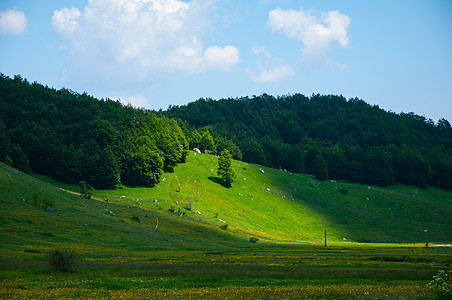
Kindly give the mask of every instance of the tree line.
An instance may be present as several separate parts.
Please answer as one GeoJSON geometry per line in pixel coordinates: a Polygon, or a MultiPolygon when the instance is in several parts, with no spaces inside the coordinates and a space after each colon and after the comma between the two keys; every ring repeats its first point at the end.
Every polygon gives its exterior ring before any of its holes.
{"type": "Polygon", "coordinates": [[[294,172],[310,174],[321,180],[333,179],[364,183],[380,186],[389,186],[397,182],[422,187],[433,185],[452,190],[452,131],[450,123],[445,119],[440,119],[436,124],[431,120],[413,113],[399,113],[389,112],[356,98],[346,100],[343,96],[314,94],[310,97],[298,94],[276,97],[265,94],[258,96],[215,100],[203,98],[183,106],[172,106],[159,114],[172,118],[177,118],[191,145],[200,145],[204,135],[212,136],[213,144],[207,147],[214,147],[216,140],[222,147],[225,140],[235,147],[230,151],[234,158],[294,172]]]}
{"type": "Polygon", "coordinates": [[[0,74],[0,160],[26,172],[30,171],[55,177],[62,181],[75,183],[83,181],[99,189],[107,189],[119,187],[123,184],[130,186],[153,186],[158,183],[164,170],[170,171],[179,163],[185,162],[189,147],[188,142],[182,129],[175,120],[159,115],[153,111],[134,108],[109,99],[99,100],[85,93],[81,94],[65,89],[56,90],[35,82],[31,83],[19,76],[12,78],[0,74]]]}
{"type": "Polygon", "coordinates": [[[83,181],[97,188],[115,188],[124,184],[130,186],[154,186],[159,182],[163,171],[170,171],[179,163],[185,162],[188,150],[196,148],[205,153],[218,154],[227,152],[235,159],[298,173],[310,174],[321,180],[341,179],[381,186],[389,186],[396,182],[424,187],[430,184],[452,190],[452,131],[450,123],[445,119],[440,119],[437,123],[413,113],[395,113],[385,111],[356,98],[350,99],[334,95],[313,95],[309,97],[299,94],[275,97],[265,94],[259,96],[223,99],[201,99],[182,106],[171,106],[165,111],[154,111],[134,108],[109,99],[98,99],[63,88],[59,90],[35,82],[31,83],[20,76],[8,77],[0,73],[0,160],[26,172],[30,171],[55,177],[63,181],[76,183],[83,181]]]}

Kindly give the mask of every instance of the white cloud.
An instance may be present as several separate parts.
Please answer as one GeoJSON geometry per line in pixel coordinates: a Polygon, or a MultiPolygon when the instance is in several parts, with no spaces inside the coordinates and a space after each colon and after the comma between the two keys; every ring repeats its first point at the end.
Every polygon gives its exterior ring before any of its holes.
{"type": "Polygon", "coordinates": [[[267,50],[265,46],[257,45],[256,45],[252,47],[252,51],[256,56],[260,56],[261,54],[265,56],[270,57],[271,55],[271,53],[267,50]]]}
{"type": "Polygon", "coordinates": [[[138,95],[134,95],[125,97],[115,97],[117,96],[110,98],[113,100],[118,100],[125,105],[131,105],[134,107],[150,109],[150,106],[148,102],[146,97],[140,94],[136,94],[138,95]]]}
{"type": "Polygon", "coordinates": [[[211,1],[194,0],[187,2],[176,0],[90,0],[87,6],[82,10],[75,8],[65,8],[55,11],[52,20],[55,31],[68,41],[72,50],[68,58],[66,68],[63,75],[68,81],[75,78],[80,81],[102,83],[106,85],[146,85],[172,74],[188,74],[204,72],[211,70],[230,71],[239,63],[239,49],[230,45],[212,46],[204,47],[201,38],[209,26],[209,18],[212,8],[211,1]]]}
{"type": "Polygon", "coordinates": [[[268,70],[263,69],[262,68],[257,76],[251,69],[246,69],[246,72],[250,74],[250,75],[253,80],[254,81],[258,83],[271,83],[280,81],[286,77],[289,76],[293,75],[294,73],[291,67],[287,65],[281,65],[268,70]]]}
{"type": "Polygon", "coordinates": [[[0,33],[7,35],[15,35],[24,32],[27,26],[27,20],[24,13],[15,9],[9,9],[5,11],[0,11],[0,33]]]}
{"type": "Polygon", "coordinates": [[[76,8],[72,7],[74,8],[68,9],[69,8],[64,8],[58,11],[55,11],[52,20],[52,24],[55,30],[63,36],[70,36],[74,33],[77,28],[77,19],[81,16],[81,12],[76,8]]]}
{"type": "Polygon", "coordinates": [[[229,70],[236,66],[239,62],[240,58],[239,52],[237,48],[233,46],[220,47],[216,46],[212,46],[207,49],[204,54],[205,63],[207,68],[217,69],[225,71],[229,70]]]}
{"type": "Polygon", "coordinates": [[[249,74],[253,81],[259,83],[271,83],[278,82],[289,76],[295,74],[290,65],[285,64],[281,63],[281,59],[273,56],[267,49],[265,46],[259,45],[254,45],[251,49],[253,53],[257,56],[258,60],[257,67],[258,71],[256,76],[256,72],[250,68],[246,68],[245,72],[249,74]]]}
{"type": "Polygon", "coordinates": [[[345,47],[349,45],[348,28],[352,19],[346,15],[342,14],[337,11],[332,11],[321,14],[320,18],[315,16],[309,11],[304,11],[301,7],[298,11],[293,9],[285,10],[279,8],[269,12],[269,16],[267,24],[273,31],[279,31],[290,38],[302,42],[303,46],[302,51],[302,60],[306,63],[311,63],[326,62],[328,52],[332,43],[336,42],[341,46],[345,47]]]}

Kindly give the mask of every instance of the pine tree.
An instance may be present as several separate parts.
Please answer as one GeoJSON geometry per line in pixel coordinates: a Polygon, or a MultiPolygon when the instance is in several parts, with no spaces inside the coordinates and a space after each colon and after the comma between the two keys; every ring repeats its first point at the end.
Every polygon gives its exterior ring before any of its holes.
{"type": "Polygon", "coordinates": [[[224,149],[220,154],[220,156],[218,160],[218,171],[217,173],[220,177],[223,183],[226,187],[231,187],[232,183],[235,179],[236,175],[232,167],[232,156],[227,149],[224,149]]]}
{"type": "Polygon", "coordinates": [[[313,167],[313,175],[314,175],[316,179],[324,181],[328,180],[328,172],[327,165],[324,159],[321,155],[316,155],[314,160],[313,167]]]}

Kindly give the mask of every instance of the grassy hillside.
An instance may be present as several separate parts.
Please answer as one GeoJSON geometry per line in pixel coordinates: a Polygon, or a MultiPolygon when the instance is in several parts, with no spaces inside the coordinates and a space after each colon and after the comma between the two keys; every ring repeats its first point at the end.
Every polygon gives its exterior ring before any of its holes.
{"type": "Polygon", "coordinates": [[[44,253],[51,249],[65,247],[81,252],[86,256],[102,260],[104,256],[110,259],[119,259],[129,255],[140,260],[141,253],[145,253],[148,260],[150,255],[172,255],[167,250],[179,251],[185,249],[217,249],[232,246],[241,238],[210,225],[196,222],[187,218],[181,218],[159,211],[145,210],[131,206],[86,199],[80,196],[68,192],[18,171],[0,162],[0,262],[41,259],[44,253]],[[55,201],[55,211],[50,211],[39,205],[33,205],[33,195],[34,191],[42,197],[47,196],[55,201]],[[157,217],[159,221],[159,229],[155,230],[157,217]],[[138,217],[140,223],[133,220],[134,216],[138,217]],[[157,254],[161,251],[167,254],[157,254]]]}
{"type": "Polygon", "coordinates": [[[1,261],[41,259],[43,253],[53,248],[64,247],[75,249],[94,259],[149,258],[150,254],[169,258],[179,250],[233,249],[237,246],[246,247],[251,236],[258,237],[262,241],[322,243],[325,228],[331,245],[353,242],[423,242],[426,234],[419,231],[428,227],[430,242],[450,243],[452,239],[452,196],[450,192],[431,188],[423,190],[407,186],[397,186],[387,189],[342,182],[319,182],[308,176],[298,175],[240,162],[233,162],[238,177],[231,188],[226,188],[217,183],[216,175],[217,157],[190,152],[187,163],[175,168],[174,173],[166,173],[161,184],[154,188],[125,188],[121,190],[96,191],[94,199],[88,200],[74,193],[70,193],[62,188],[75,190],[77,186],[63,185],[41,176],[47,183],[0,163],[0,199],[1,261]],[[55,201],[55,211],[49,211],[39,205],[33,205],[33,192],[43,197],[47,196],[55,201]],[[226,230],[219,229],[222,224],[229,224],[226,230]],[[156,219],[159,218],[159,228],[155,231],[156,219]],[[345,195],[340,190],[347,191],[345,195]]]}
{"type": "Polygon", "coordinates": [[[166,173],[162,182],[156,188],[126,188],[114,191],[95,191],[99,197],[156,211],[173,211],[178,217],[183,211],[186,216],[218,227],[223,224],[228,224],[227,231],[274,241],[322,243],[325,228],[331,242],[355,241],[360,242],[425,242],[425,234],[420,229],[429,229],[429,237],[432,242],[452,242],[452,192],[434,188],[422,189],[410,186],[395,185],[390,188],[373,187],[366,185],[343,182],[324,182],[318,181],[309,176],[289,173],[242,162],[233,162],[238,177],[231,188],[226,188],[217,183],[217,157],[191,152],[188,157],[188,162],[176,167],[174,173],[166,173]]]}

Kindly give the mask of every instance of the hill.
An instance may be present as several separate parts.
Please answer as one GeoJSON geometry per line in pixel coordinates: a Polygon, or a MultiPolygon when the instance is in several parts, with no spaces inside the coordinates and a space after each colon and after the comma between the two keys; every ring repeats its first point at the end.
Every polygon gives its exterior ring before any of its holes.
{"type": "Polygon", "coordinates": [[[449,121],[441,119],[435,124],[432,120],[410,113],[399,113],[387,112],[375,105],[371,105],[357,98],[349,99],[335,95],[313,95],[309,97],[299,94],[274,97],[270,95],[264,94],[259,96],[215,100],[211,99],[200,99],[186,105],[171,107],[162,114],[172,118],[178,118],[190,143],[190,147],[206,148],[203,137],[208,133],[213,136],[215,143],[224,144],[223,137],[231,140],[241,151],[235,151],[235,158],[276,168],[286,169],[294,172],[311,174],[320,179],[346,180],[381,186],[391,186],[394,182],[422,187],[433,185],[452,190],[452,130],[449,121]]]}
{"type": "Polygon", "coordinates": [[[120,203],[110,203],[82,197],[25,174],[0,162],[0,207],[1,253],[0,262],[41,260],[44,252],[57,248],[69,248],[98,260],[109,259],[118,259],[130,257],[138,261],[144,252],[148,260],[150,252],[165,257],[173,251],[180,251],[184,249],[221,249],[231,247],[244,239],[210,225],[186,218],[181,218],[158,210],[146,210],[120,203]],[[33,198],[34,192],[43,200],[46,196],[54,202],[52,211],[45,208],[39,201],[35,206],[33,198]],[[158,218],[159,228],[155,231],[156,219],[158,218]]]}
{"type": "Polygon", "coordinates": [[[332,245],[353,242],[423,242],[425,235],[419,230],[429,228],[430,242],[450,242],[452,238],[452,196],[450,192],[435,188],[421,189],[411,186],[398,185],[388,189],[344,182],[320,182],[309,176],[290,173],[236,161],[233,165],[238,175],[231,188],[226,188],[216,182],[217,157],[189,152],[188,162],[177,166],[173,173],[164,173],[162,183],[153,188],[125,188],[121,190],[97,190],[94,199],[86,199],[55,185],[76,189],[77,187],[53,181],[48,177],[35,175],[51,184],[25,174],[0,162],[0,209],[2,237],[2,261],[40,258],[44,252],[56,247],[66,247],[79,250],[98,259],[129,256],[138,259],[151,251],[160,255],[186,249],[232,249],[237,246],[245,247],[250,237],[256,237],[263,241],[290,243],[322,243],[324,229],[328,234],[328,240],[332,245]],[[54,212],[33,203],[33,193],[37,193],[41,198],[48,197],[55,201],[54,212]],[[226,230],[219,229],[222,224],[229,224],[226,230]],[[156,219],[159,218],[159,228],[155,231],[156,219]]]}
{"type": "Polygon", "coordinates": [[[145,186],[153,186],[158,184],[163,169],[168,170],[184,160],[188,149],[188,144],[181,129],[174,120],[158,116],[155,112],[122,105],[119,101],[107,99],[99,100],[84,93],[80,94],[63,88],[58,90],[36,83],[31,83],[17,75],[12,79],[0,73],[0,160],[25,172],[31,171],[56,177],[63,181],[75,183],[84,181],[96,188],[115,188],[123,184],[145,186]]]}
{"type": "Polygon", "coordinates": [[[314,95],[307,97],[299,94],[276,97],[268,95],[219,100],[201,99],[184,106],[172,106],[166,111],[154,111],[134,108],[109,99],[98,99],[66,89],[56,90],[35,82],[31,83],[19,76],[9,78],[0,73],[0,160],[21,170],[52,176],[69,183],[84,181],[96,188],[107,189],[128,186],[155,186],[160,182],[162,173],[185,161],[188,149],[198,148],[205,153],[218,154],[226,148],[236,159],[302,174],[310,174],[321,180],[345,180],[386,187],[399,183],[425,188],[430,185],[452,190],[452,128],[447,120],[441,119],[435,124],[432,120],[410,113],[395,114],[370,105],[361,100],[332,95],[314,95]]]}
{"type": "Polygon", "coordinates": [[[420,189],[414,186],[396,185],[386,188],[343,182],[319,181],[310,176],[282,171],[237,161],[232,164],[238,176],[230,189],[218,184],[216,172],[218,164],[218,158],[214,156],[190,152],[187,158],[187,163],[178,165],[172,173],[165,173],[161,183],[153,188],[126,188],[114,191],[96,191],[96,195],[153,210],[174,211],[175,216],[183,213],[187,216],[215,226],[227,224],[230,231],[266,240],[282,242],[322,242],[325,228],[331,241],[339,242],[344,240],[362,242],[422,242],[426,235],[419,230],[428,228],[431,241],[448,242],[452,241],[452,193],[438,188],[420,189]]]}

